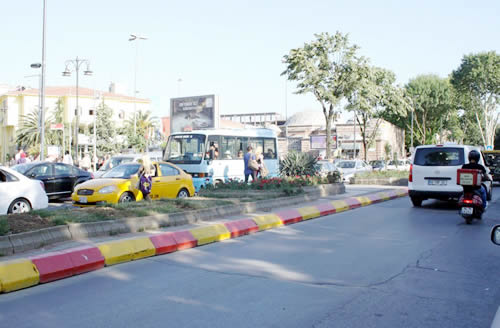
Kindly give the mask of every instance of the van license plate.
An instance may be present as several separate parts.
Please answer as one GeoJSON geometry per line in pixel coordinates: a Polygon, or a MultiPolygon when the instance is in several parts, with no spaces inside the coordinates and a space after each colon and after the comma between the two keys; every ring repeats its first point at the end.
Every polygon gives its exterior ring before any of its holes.
{"type": "Polygon", "coordinates": [[[87,203],[87,197],[79,197],[79,202],[82,203],[87,203]]]}
{"type": "Polygon", "coordinates": [[[473,208],[471,207],[462,207],[461,210],[461,214],[470,215],[474,214],[473,213],[473,208]]]}
{"type": "Polygon", "coordinates": [[[445,186],[447,185],[447,180],[437,180],[429,179],[428,181],[428,185],[445,186]]]}

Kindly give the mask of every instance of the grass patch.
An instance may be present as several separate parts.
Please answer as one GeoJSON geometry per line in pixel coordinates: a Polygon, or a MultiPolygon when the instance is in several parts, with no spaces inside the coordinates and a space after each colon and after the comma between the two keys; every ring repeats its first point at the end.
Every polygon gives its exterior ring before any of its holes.
{"type": "Polygon", "coordinates": [[[407,171],[387,170],[385,171],[375,171],[359,173],[355,174],[355,178],[361,178],[365,179],[374,178],[408,178],[409,172],[407,171]]]}
{"type": "Polygon", "coordinates": [[[63,225],[70,223],[83,223],[103,221],[134,217],[139,217],[180,212],[234,204],[234,201],[219,199],[162,199],[149,202],[148,201],[134,202],[112,205],[102,205],[93,207],[79,208],[65,208],[54,210],[37,210],[24,214],[18,214],[6,216],[0,216],[0,236],[10,233],[15,233],[31,231],[52,226],[63,225]]]}
{"type": "Polygon", "coordinates": [[[9,232],[10,228],[7,220],[5,219],[0,219],[0,236],[6,235],[9,232]]]}

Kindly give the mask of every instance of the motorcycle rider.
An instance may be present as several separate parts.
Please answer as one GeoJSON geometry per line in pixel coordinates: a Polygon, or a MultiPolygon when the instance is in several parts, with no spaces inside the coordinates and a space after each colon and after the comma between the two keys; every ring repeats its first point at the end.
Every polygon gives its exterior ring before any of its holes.
{"type": "MultiPolygon", "coordinates": [[[[488,181],[489,179],[487,172],[484,166],[478,163],[481,155],[480,155],[479,151],[475,150],[471,150],[468,155],[469,163],[462,166],[462,169],[472,169],[481,171],[483,181],[488,181]]],[[[485,186],[481,185],[482,186],[464,186],[464,192],[477,192],[480,196],[482,200],[483,204],[483,208],[486,209],[487,205],[487,199],[485,186]]]]}

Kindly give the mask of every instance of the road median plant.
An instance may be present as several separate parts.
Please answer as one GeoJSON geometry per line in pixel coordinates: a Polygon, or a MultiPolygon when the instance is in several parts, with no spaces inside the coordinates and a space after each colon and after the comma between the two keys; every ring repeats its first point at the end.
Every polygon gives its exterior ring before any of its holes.
{"type": "Polygon", "coordinates": [[[383,171],[376,171],[357,173],[355,174],[355,178],[364,179],[388,178],[408,178],[409,172],[409,171],[387,170],[383,171]]]}
{"type": "Polygon", "coordinates": [[[104,221],[126,218],[141,217],[160,214],[164,214],[180,212],[233,204],[233,202],[227,200],[213,199],[161,199],[149,202],[147,201],[134,202],[111,205],[102,205],[93,207],[81,208],[68,208],[53,210],[38,210],[23,214],[15,214],[0,216],[0,235],[7,235],[13,233],[20,233],[60,225],[65,225],[69,223],[82,223],[104,221]]]}

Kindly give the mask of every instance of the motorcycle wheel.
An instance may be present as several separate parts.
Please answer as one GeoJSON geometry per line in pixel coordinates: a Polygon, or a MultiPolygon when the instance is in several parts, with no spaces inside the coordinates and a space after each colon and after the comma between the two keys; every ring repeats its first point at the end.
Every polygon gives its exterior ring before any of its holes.
{"type": "Polygon", "coordinates": [[[473,219],[472,217],[467,217],[469,218],[465,218],[466,224],[471,224],[473,219]]]}

